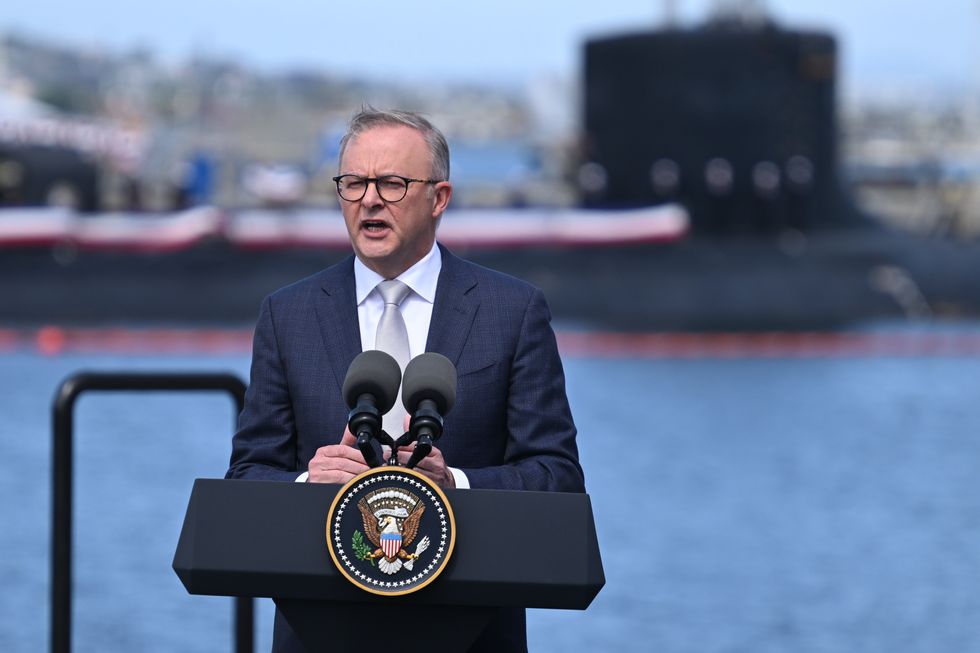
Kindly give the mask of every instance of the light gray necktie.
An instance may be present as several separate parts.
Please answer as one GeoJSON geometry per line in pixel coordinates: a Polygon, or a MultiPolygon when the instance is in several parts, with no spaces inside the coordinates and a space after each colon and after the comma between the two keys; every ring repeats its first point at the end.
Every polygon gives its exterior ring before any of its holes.
{"type": "MultiPolygon", "coordinates": [[[[384,310],[379,322],[376,337],[375,348],[391,355],[398,363],[403,373],[410,359],[410,349],[407,328],[399,306],[411,290],[407,285],[397,280],[386,280],[379,283],[377,287],[384,301],[384,310]]],[[[407,413],[402,404],[399,389],[399,396],[394,406],[383,418],[383,429],[395,439],[404,432],[404,418],[407,413]]]]}

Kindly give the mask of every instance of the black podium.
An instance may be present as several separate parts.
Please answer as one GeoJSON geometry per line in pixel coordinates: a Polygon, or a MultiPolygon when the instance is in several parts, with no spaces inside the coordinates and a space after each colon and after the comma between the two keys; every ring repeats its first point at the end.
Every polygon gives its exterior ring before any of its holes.
{"type": "Polygon", "coordinates": [[[378,596],[357,588],[341,575],[328,555],[326,524],[329,507],[340,486],[257,481],[197,479],[193,489],[172,567],[190,594],[271,597],[293,630],[314,651],[326,640],[337,650],[355,650],[371,645],[371,638],[389,630],[397,635],[399,650],[462,651],[479,635],[498,607],[586,609],[605,583],[589,498],[586,494],[476,490],[445,490],[456,520],[456,550],[443,573],[427,587],[405,596],[378,596]]]}

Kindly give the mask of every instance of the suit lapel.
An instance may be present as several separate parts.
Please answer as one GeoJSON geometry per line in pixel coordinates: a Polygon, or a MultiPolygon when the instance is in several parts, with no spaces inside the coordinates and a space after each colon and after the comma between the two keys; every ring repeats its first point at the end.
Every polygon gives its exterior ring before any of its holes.
{"type": "Polygon", "coordinates": [[[338,384],[341,388],[351,362],[361,351],[360,333],[356,302],[353,268],[353,256],[345,261],[327,270],[321,286],[323,291],[317,300],[315,308],[325,352],[338,384]]]}
{"type": "Polygon", "coordinates": [[[441,353],[457,365],[464,345],[468,337],[480,302],[474,290],[477,284],[477,280],[468,266],[440,245],[442,257],[442,267],[439,278],[427,340],[426,351],[441,353]]]}
{"type": "MultiPolygon", "coordinates": [[[[442,263],[425,350],[441,353],[457,365],[480,303],[477,293],[473,292],[477,285],[477,280],[466,264],[440,245],[442,257],[442,263]]],[[[353,256],[345,261],[326,270],[321,284],[322,293],[317,300],[315,309],[325,352],[338,384],[342,386],[346,372],[354,358],[362,351],[356,301],[353,268],[353,256]]]]}

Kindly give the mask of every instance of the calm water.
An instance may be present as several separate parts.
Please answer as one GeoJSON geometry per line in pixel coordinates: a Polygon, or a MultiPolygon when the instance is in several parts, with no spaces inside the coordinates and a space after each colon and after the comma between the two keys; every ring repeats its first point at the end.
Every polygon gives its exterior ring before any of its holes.
{"type": "MultiPolygon", "coordinates": [[[[533,651],[802,652],[980,651],[980,358],[928,358],[615,360],[566,358],[570,398],[579,428],[583,463],[596,517],[608,584],[587,612],[530,611],[529,634],[533,651]]],[[[83,397],[76,410],[76,534],[75,639],[77,651],[230,651],[230,599],[188,596],[169,567],[193,478],[224,474],[234,410],[224,395],[91,395],[83,397]]],[[[39,651],[47,648],[50,493],[50,403],[57,383],[78,369],[207,369],[247,373],[248,357],[123,357],[70,355],[51,358],[20,352],[0,359],[0,651],[39,651]]],[[[271,603],[263,600],[258,623],[260,650],[268,650],[271,603]]]]}

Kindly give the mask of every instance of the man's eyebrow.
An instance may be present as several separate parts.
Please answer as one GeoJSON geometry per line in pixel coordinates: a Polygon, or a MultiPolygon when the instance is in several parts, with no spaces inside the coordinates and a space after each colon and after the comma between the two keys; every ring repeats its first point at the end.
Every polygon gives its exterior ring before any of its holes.
{"type": "MultiPolygon", "coordinates": [[[[393,172],[385,171],[377,174],[376,177],[380,178],[383,177],[394,176],[399,177],[412,178],[408,175],[405,175],[399,172],[393,172]]],[[[338,173],[338,176],[347,175],[353,175],[366,178],[370,175],[358,173],[346,171],[342,171],[338,173]]]]}

